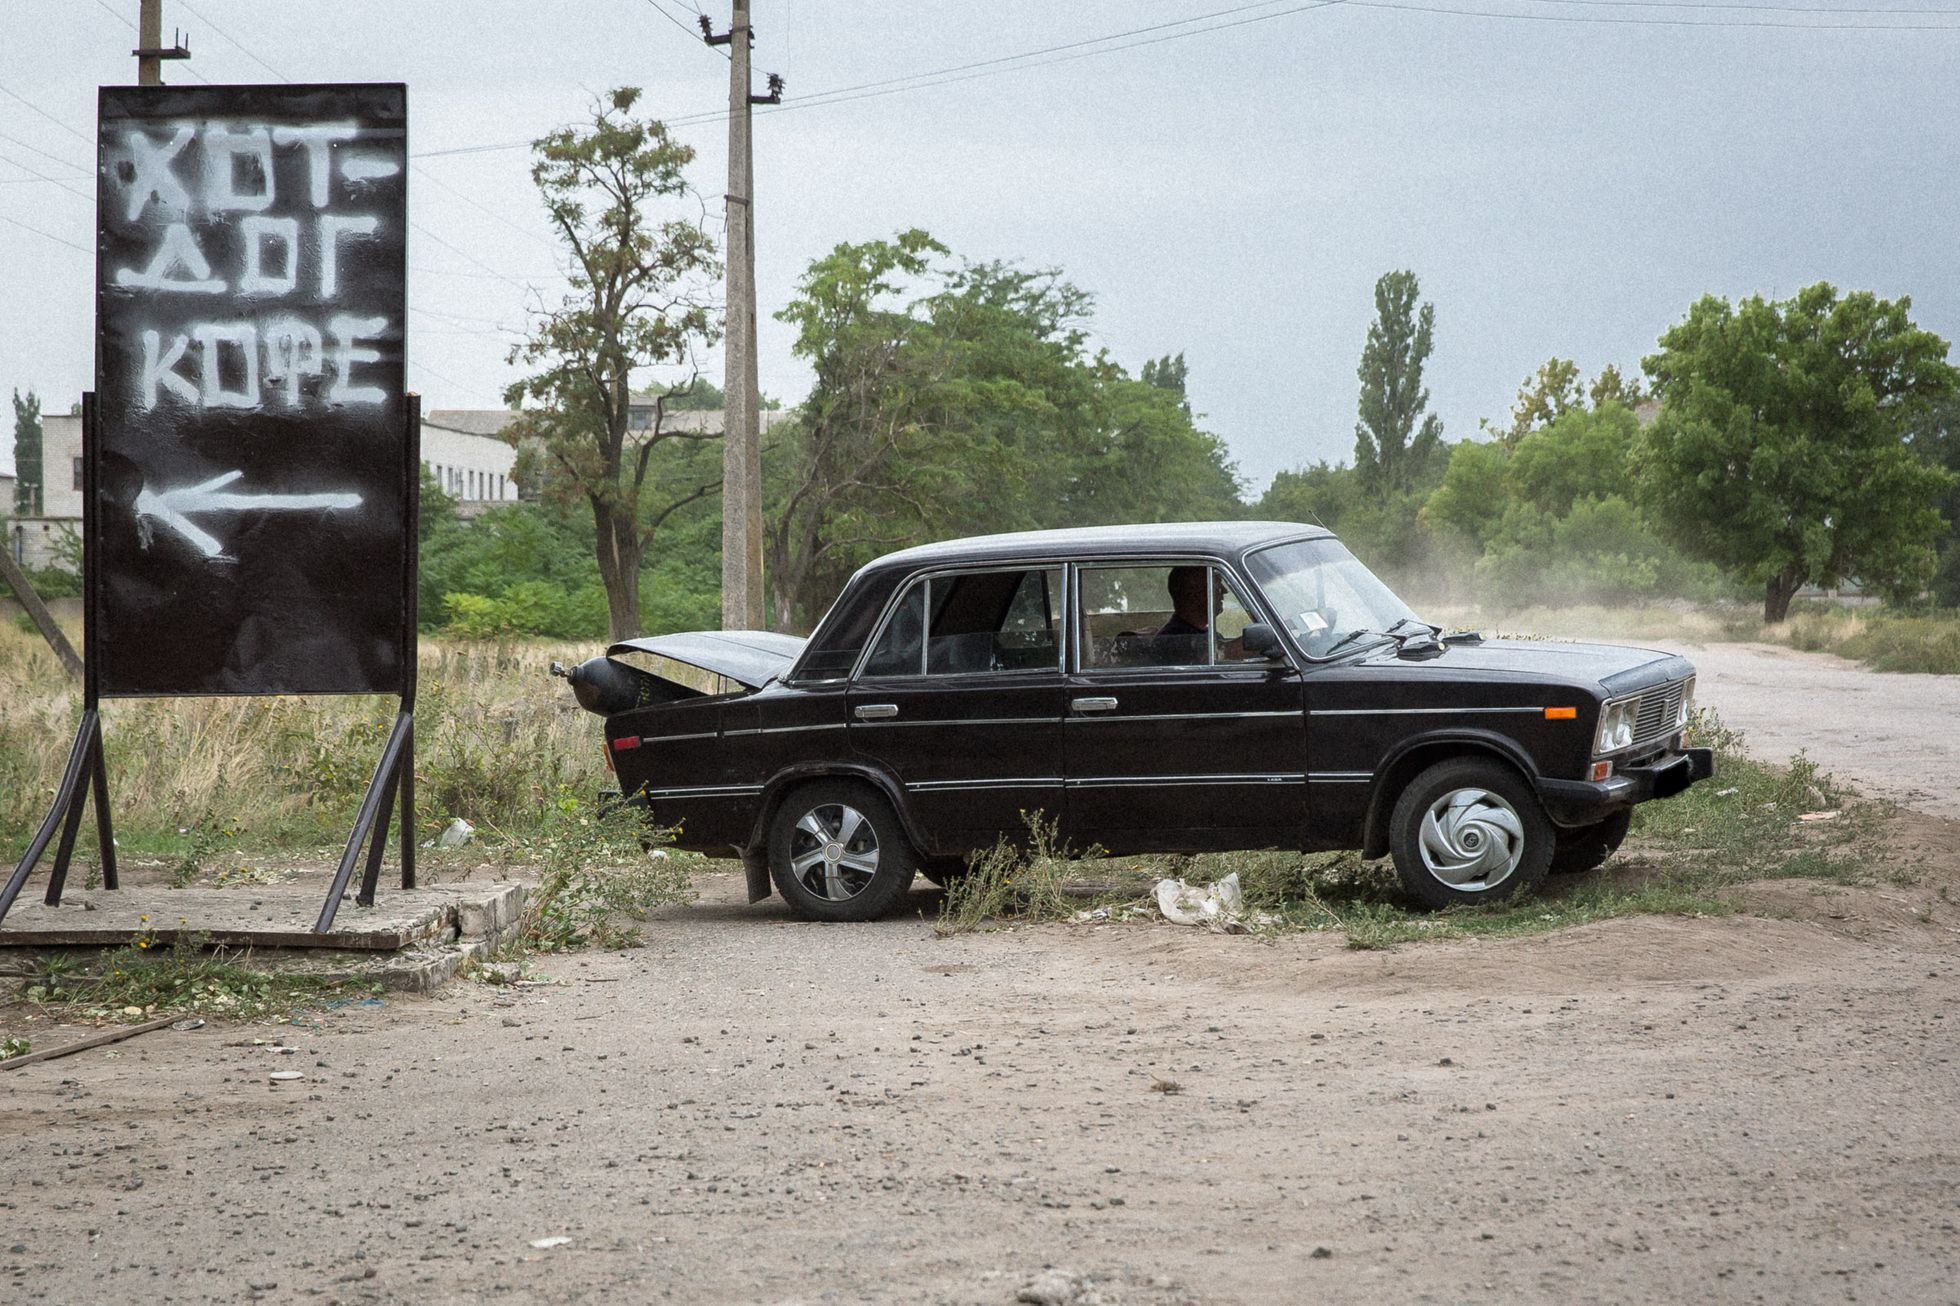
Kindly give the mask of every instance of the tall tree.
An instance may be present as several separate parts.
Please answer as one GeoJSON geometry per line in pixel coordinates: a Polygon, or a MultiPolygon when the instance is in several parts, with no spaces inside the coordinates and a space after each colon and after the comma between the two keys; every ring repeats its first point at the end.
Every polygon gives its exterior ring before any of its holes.
{"type": "Polygon", "coordinates": [[[1441,421],[1435,414],[1427,412],[1429,393],[1422,383],[1423,367],[1433,348],[1434,305],[1418,304],[1419,284],[1413,272],[1402,270],[1384,274],[1375,285],[1376,318],[1370,327],[1358,371],[1360,381],[1359,418],[1356,428],[1355,466],[1365,490],[1380,500],[1410,490],[1441,453],[1441,421]]]}
{"type": "Polygon", "coordinates": [[[691,191],[683,173],[695,152],[672,138],[663,122],[633,115],[639,89],[619,87],[596,105],[590,126],[557,130],[533,142],[533,176],[554,230],[568,252],[570,288],[557,308],[542,312],[510,360],[537,370],[507,389],[513,407],[531,403],[504,431],[505,439],[531,451],[525,466],[548,492],[586,501],[593,516],[597,565],[605,590],[612,638],[628,638],[641,630],[639,578],[650,539],[677,507],[716,492],[719,477],[661,486],[660,467],[698,463],[700,459],[655,457],[669,441],[719,439],[719,433],[671,429],[665,421],[669,403],[687,403],[696,379],[692,374],[656,392],[654,418],[644,431],[629,428],[635,374],[660,367],[671,375],[690,366],[697,348],[715,338],[711,288],[719,271],[714,244],[698,218],[685,215],[678,202],[691,191]]]}
{"type": "Polygon", "coordinates": [[[1087,356],[1084,326],[1092,299],[1052,270],[1031,270],[996,262],[951,264],[942,245],[916,229],[890,240],[841,245],[813,263],[778,318],[797,328],[796,352],[812,366],[816,382],[796,419],[764,453],[770,503],[765,548],[775,622],[782,628],[806,628],[848,573],[878,551],[938,537],[1069,524],[1227,516],[1238,510],[1236,476],[1218,439],[1197,429],[1177,390],[1133,377],[1105,355],[1087,356]]]}
{"type": "Polygon", "coordinates": [[[1633,455],[1646,502],[1681,543],[1748,582],[1765,586],[1765,621],[1782,621],[1797,590],[1806,583],[1832,584],[1850,577],[1899,597],[1916,593],[1931,576],[1941,521],[1936,505],[1950,477],[1911,450],[1906,439],[1931,409],[1960,389],[1960,373],[1947,363],[1948,342],[1910,321],[1910,300],[1889,301],[1819,283],[1780,303],[1752,297],[1736,304],[1704,296],[1643,363],[1662,406],[1658,419],[1641,433],[1633,455]]]}
{"type": "Polygon", "coordinates": [[[15,418],[13,453],[16,479],[13,510],[17,515],[38,516],[44,505],[43,436],[40,399],[31,389],[24,398],[17,388],[12,395],[15,418]]]}
{"type": "Polygon", "coordinates": [[[1177,355],[1165,355],[1160,358],[1145,361],[1138,378],[1144,384],[1171,391],[1176,394],[1187,415],[1190,411],[1187,390],[1188,368],[1184,354],[1180,351],[1177,355]]]}

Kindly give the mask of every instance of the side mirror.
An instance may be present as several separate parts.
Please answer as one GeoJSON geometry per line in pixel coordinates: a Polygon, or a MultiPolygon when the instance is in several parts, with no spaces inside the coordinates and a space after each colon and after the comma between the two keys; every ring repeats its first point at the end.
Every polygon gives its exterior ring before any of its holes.
{"type": "Polygon", "coordinates": [[[1241,634],[1241,645],[1248,656],[1265,658],[1271,660],[1284,660],[1283,647],[1278,633],[1268,624],[1255,622],[1245,626],[1241,634]]]}

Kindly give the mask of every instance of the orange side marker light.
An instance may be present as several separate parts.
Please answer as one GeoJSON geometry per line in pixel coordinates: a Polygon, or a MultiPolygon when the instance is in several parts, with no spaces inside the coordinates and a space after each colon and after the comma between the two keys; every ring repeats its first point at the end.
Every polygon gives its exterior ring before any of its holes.
{"type": "Polygon", "coordinates": [[[1548,720],[1575,720],[1577,716],[1577,708],[1570,706],[1564,707],[1545,707],[1544,712],[1544,718],[1548,720]]]}

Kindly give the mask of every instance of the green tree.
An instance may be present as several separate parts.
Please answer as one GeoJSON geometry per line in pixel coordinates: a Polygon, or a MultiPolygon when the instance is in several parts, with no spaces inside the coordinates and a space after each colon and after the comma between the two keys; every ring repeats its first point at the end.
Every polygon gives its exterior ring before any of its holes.
{"type": "Polygon", "coordinates": [[[24,398],[17,388],[12,395],[15,418],[13,453],[16,479],[12,509],[17,515],[38,516],[43,510],[44,498],[42,409],[38,396],[31,389],[24,398]]]}
{"type": "Polygon", "coordinates": [[[1582,409],[1586,402],[1576,361],[1552,357],[1521,387],[1512,409],[1510,427],[1497,433],[1507,441],[1514,442],[1570,412],[1582,409]]]}
{"type": "Polygon", "coordinates": [[[712,240],[698,220],[674,213],[689,188],[683,172],[695,152],[672,138],[664,123],[633,115],[640,91],[620,87],[596,107],[589,127],[560,129],[534,141],[532,174],[553,227],[568,252],[570,289],[557,308],[543,313],[510,359],[535,370],[506,391],[513,407],[531,402],[503,432],[522,451],[518,473],[548,495],[586,502],[593,517],[595,553],[613,639],[641,632],[639,579],[649,543],[663,522],[681,506],[718,491],[718,478],[686,484],[662,483],[656,451],[673,441],[719,439],[719,433],[674,430],[665,421],[668,403],[694,395],[693,377],[656,392],[654,420],[646,430],[631,429],[634,374],[657,368],[680,371],[716,333],[709,304],[718,265],[712,240]]]}
{"type": "Polygon", "coordinates": [[[1595,410],[1610,402],[1618,404],[1631,412],[1639,407],[1648,397],[1638,376],[1625,377],[1615,365],[1607,364],[1588,388],[1587,394],[1595,410]]]}
{"type": "Polygon", "coordinates": [[[1466,440],[1451,446],[1449,459],[1441,484],[1430,496],[1421,511],[1421,520],[1431,528],[1453,531],[1481,549],[1492,539],[1511,499],[1509,476],[1510,451],[1504,443],[1466,440]]]}
{"type": "Polygon", "coordinates": [[[1180,351],[1177,355],[1165,355],[1160,358],[1145,361],[1138,377],[1143,384],[1174,392],[1188,417],[1190,412],[1187,390],[1188,368],[1184,354],[1180,351]]]}
{"type": "Polygon", "coordinates": [[[1820,282],[1779,303],[1753,296],[1736,304],[1704,296],[1643,363],[1663,408],[1636,446],[1635,461],[1645,502],[1682,545],[1765,591],[1765,621],[1783,621],[1792,597],[1804,583],[1832,584],[1851,576],[1895,596],[1915,595],[1931,576],[1941,523],[1936,504],[1951,478],[1911,451],[1906,439],[1931,407],[1960,389],[1960,374],[1947,362],[1948,342],[1910,321],[1910,300],[1885,301],[1868,292],[1839,293],[1820,282]]]}
{"type": "Polygon", "coordinates": [[[1441,421],[1427,410],[1429,394],[1422,382],[1423,368],[1433,348],[1434,305],[1418,304],[1419,284],[1413,272],[1403,270],[1384,274],[1375,285],[1376,318],[1371,324],[1358,370],[1360,388],[1355,463],[1363,488],[1380,501],[1412,489],[1441,457],[1441,421]]]}
{"type": "Polygon", "coordinates": [[[1514,495],[1553,515],[1564,517],[1581,497],[1604,498],[1625,493],[1628,485],[1628,452],[1640,428],[1632,413],[1613,400],[1596,410],[1572,409],[1519,440],[1511,452],[1507,479],[1514,495]]]}
{"type": "Polygon", "coordinates": [[[1960,607],[1960,396],[1954,396],[1932,405],[1907,438],[1914,452],[1930,465],[1947,473],[1951,479],[1938,508],[1945,524],[1944,536],[1938,546],[1938,563],[1931,587],[1935,600],[1943,605],[1960,607]]]}
{"type": "Polygon", "coordinates": [[[1084,328],[1092,298],[1052,270],[1031,270],[997,262],[957,263],[927,233],[913,229],[889,240],[840,245],[812,264],[778,317],[798,329],[794,350],[812,366],[816,382],[797,416],[764,453],[769,503],[765,545],[774,621],[782,628],[807,628],[852,569],[881,551],[933,538],[1060,525],[1235,515],[1240,510],[1237,479],[1220,440],[1197,429],[1180,390],[1164,382],[1183,379],[1175,358],[1152,362],[1149,382],[1132,376],[1106,355],[1087,355],[1084,328]]]}

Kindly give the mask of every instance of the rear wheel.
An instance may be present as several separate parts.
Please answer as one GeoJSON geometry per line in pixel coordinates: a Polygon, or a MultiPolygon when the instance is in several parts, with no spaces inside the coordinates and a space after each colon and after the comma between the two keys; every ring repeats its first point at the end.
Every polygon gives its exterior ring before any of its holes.
{"type": "Polygon", "coordinates": [[[1556,847],[1550,866],[1551,873],[1574,874],[1589,871],[1599,866],[1619,848],[1629,831],[1632,809],[1627,809],[1590,826],[1558,832],[1556,847]]]}
{"type": "Polygon", "coordinates": [[[1524,779],[1506,766],[1480,758],[1459,758],[1436,764],[1418,775],[1398,798],[1391,818],[1390,844],[1404,890],[1422,906],[1432,910],[1460,904],[1500,902],[1535,888],[1544,878],[1555,848],[1555,831],[1524,779]]]}
{"type": "Polygon", "coordinates": [[[867,785],[846,781],[810,784],[785,796],[771,826],[769,861],[772,878],[791,911],[804,919],[828,921],[873,920],[891,911],[911,884],[918,861],[889,802],[867,785]]]}

